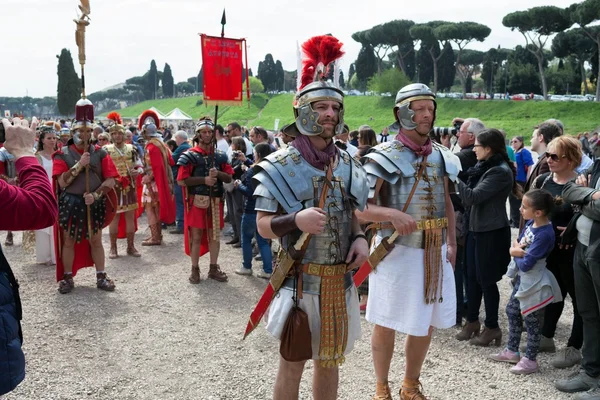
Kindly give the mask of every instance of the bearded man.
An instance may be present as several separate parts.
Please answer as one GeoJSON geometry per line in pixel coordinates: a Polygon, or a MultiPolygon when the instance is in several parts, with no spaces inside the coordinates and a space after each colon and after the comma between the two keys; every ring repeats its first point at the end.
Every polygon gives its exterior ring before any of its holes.
{"type": "MultiPolygon", "coordinates": [[[[315,399],[326,400],[337,399],[339,368],[361,334],[358,298],[351,270],[367,259],[368,245],[354,211],[365,207],[368,191],[364,169],[347,152],[336,147],[333,138],[343,132],[344,96],[340,88],[325,81],[329,68],[334,68],[335,60],[343,55],[341,42],[329,35],[313,37],[301,46],[305,55],[301,84],[295,98],[294,108],[295,122],[286,128],[285,133],[295,138],[287,147],[268,156],[255,167],[257,224],[258,233],[265,238],[281,239],[282,251],[269,285],[273,289],[274,297],[269,307],[266,328],[274,336],[282,341],[280,362],[273,395],[274,400],[297,400],[299,387],[306,361],[312,358],[314,366],[313,395],[315,399]],[[306,315],[305,334],[295,333],[289,336],[283,334],[289,315],[306,315]],[[301,357],[284,349],[306,349],[301,357]],[[288,342],[287,338],[296,335],[298,341],[288,342]],[[293,256],[294,264],[285,263],[293,256]]],[[[259,304],[256,310],[262,316],[264,312],[259,304]]],[[[338,76],[336,66],[333,76],[338,76]]]]}

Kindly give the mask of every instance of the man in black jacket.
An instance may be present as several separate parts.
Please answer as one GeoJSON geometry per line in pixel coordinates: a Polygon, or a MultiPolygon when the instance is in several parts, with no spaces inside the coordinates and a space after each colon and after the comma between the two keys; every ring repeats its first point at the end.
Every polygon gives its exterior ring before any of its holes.
{"type": "Polygon", "coordinates": [[[600,173],[600,161],[596,161],[588,173],[580,176],[575,183],[571,182],[566,184],[563,190],[563,198],[565,202],[581,206],[581,216],[577,219],[575,224],[571,223],[564,234],[568,235],[572,228],[576,228],[577,242],[574,261],[575,289],[577,293],[577,305],[583,321],[584,339],[580,374],[556,382],[556,389],[565,392],[585,392],[574,397],[578,400],[600,400],[600,389],[598,385],[600,381],[600,173]]]}
{"type": "MultiPolygon", "coordinates": [[[[479,133],[485,130],[485,125],[479,119],[473,118],[461,119],[463,118],[455,118],[452,122],[453,127],[457,123],[462,123],[461,127],[457,135],[457,142],[461,149],[456,155],[460,159],[462,170],[458,175],[460,179],[466,182],[468,178],[466,171],[477,163],[477,158],[473,150],[475,141],[479,133]]],[[[457,251],[456,261],[454,274],[455,278],[457,301],[457,306],[456,323],[460,327],[462,323],[463,310],[465,307],[463,285],[464,287],[464,281],[463,277],[464,273],[463,263],[464,259],[464,242],[466,231],[463,221],[464,208],[458,196],[452,193],[451,197],[455,212],[456,221],[457,251]]]]}

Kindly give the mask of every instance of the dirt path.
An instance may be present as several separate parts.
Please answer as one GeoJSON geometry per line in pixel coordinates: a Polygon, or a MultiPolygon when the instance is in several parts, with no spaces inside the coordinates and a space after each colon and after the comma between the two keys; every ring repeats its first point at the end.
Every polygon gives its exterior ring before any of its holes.
{"type": "MultiPolygon", "coordinates": [[[[182,236],[165,233],[165,245],[160,247],[142,247],[140,243],[145,233],[137,235],[138,250],[143,254],[141,259],[123,257],[108,262],[108,272],[116,280],[117,290],[111,294],[96,290],[93,269],[87,268],[75,277],[76,289],[69,295],[60,295],[56,289],[54,268],[34,264],[34,256],[21,254],[21,233],[15,235],[15,246],[3,249],[20,282],[24,311],[23,324],[27,365],[27,378],[13,393],[4,397],[8,400],[86,399],[270,399],[277,366],[278,342],[271,338],[261,325],[245,342],[241,340],[248,317],[267,282],[259,278],[237,276],[233,272],[241,263],[241,252],[222,243],[220,265],[231,277],[226,285],[210,280],[194,286],[188,283],[189,261],[182,251],[182,236]]],[[[507,366],[486,360],[486,356],[497,348],[482,349],[454,340],[455,329],[436,331],[431,350],[423,370],[422,383],[430,399],[566,399],[570,397],[554,390],[553,381],[576,370],[555,370],[549,364],[550,355],[540,355],[541,373],[525,377],[510,374],[507,366]]],[[[363,318],[363,336],[341,369],[339,399],[370,400],[375,383],[370,350],[371,326],[363,318]]],[[[396,354],[392,364],[391,383],[396,399],[403,372],[403,337],[398,335],[396,354]]],[[[557,344],[564,345],[569,332],[572,313],[569,301],[557,332],[557,344]]],[[[301,399],[311,399],[310,384],[313,370],[309,366],[301,385],[301,399]]],[[[506,303],[509,292],[508,282],[501,283],[502,308],[506,303]]],[[[201,271],[205,278],[208,267],[208,259],[201,259],[201,271]]],[[[506,318],[501,308],[501,328],[507,329],[506,318]]],[[[120,240],[119,252],[124,254],[125,242],[120,240]]],[[[108,232],[103,237],[108,247],[108,232]]],[[[145,228],[145,219],[139,224],[145,228]]]]}

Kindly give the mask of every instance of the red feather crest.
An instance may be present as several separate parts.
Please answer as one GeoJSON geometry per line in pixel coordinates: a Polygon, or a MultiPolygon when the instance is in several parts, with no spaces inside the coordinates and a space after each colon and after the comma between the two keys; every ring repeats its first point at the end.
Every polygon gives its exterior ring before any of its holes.
{"type": "Polygon", "coordinates": [[[119,113],[118,113],[114,111],[107,115],[107,119],[112,120],[115,124],[120,125],[122,125],[122,119],[119,113]]]}
{"type": "Polygon", "coordinates": [[[301,45],[304,54],[302,76],[300,89],[313,82],[318,80],[325,79],[329,71],[330,65],[332,63],[344,55],[344,53],[341,49],[343,44],[335,37],[328,35],[314,36],[301,45]],[[322,63],[322,70],[319,68],[322,63]]]}
{"type": "Polygon", "coordinates": [[[143,126],[148,118],[153,119],[155,124],[158,130],[160,127],[160,120],[157,114],[152,110],[146,110],[141,115],[138,123],[138,127],[140,131],[143,129],[143,126]]]}

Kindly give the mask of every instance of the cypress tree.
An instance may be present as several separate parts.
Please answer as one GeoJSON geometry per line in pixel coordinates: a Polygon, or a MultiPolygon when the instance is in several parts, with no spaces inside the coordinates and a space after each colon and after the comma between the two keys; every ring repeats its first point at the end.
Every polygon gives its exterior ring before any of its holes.
{"type": "Polygon", "coordinates": [[[62,115],[69,116],[74,114],[75,106],[81,95],[81,82],[75,70],[72,57],[70,51],[66,49],[62,49],[60,56],[57,56],[58,60],[57,75],[58,75],[57,98],[57,104],[59,112],[62,115]]]}

